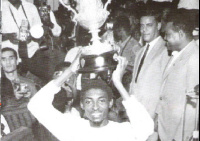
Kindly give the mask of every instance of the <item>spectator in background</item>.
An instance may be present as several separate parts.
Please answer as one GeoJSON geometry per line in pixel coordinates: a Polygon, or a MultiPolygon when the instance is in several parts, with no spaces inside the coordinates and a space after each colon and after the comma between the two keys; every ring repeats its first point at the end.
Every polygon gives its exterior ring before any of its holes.
{"type": "Polygon", "coordinates": [[[150,9],[146,11],[145,12],[141,18],[140,24],[142,37],[146,44],[142,49],[140,49],[136,57],[135,62],[135,66],[133,72],[133,77],[132,82],[130,88],[130,94],[136,96],[137,99],[144,105],[151,116],[153,119],[154,117],[157,104],[159,101],[162,78],[162,75],[167,64],[169,59],[168,53],[167,49],[165,45],[166,44],[162,37],[160,36],[161,22],[160,14],[157,11],[150,9]]]}
{"type": "MultiPolygon", "coordinates": [[[[42,25],[40,17],[38,12],[35,6],[31,3],[27,2],[24,0],[4,0],[6,1],[2,1],[2,48],[9,46],[10,47],[14,49],[19,53],[19,50],[22,46],[19,48],[18,43],[19,45],[19,30],[23,20],[28,22],[28,29],[30,32],[30,29],[37,26],[41,28],[38,29],[42,30],[41,27],[42,25]]],[[[24,60],[30,58],[32,58],[36,52],[39,48],[39,44],[36,41],[32,40],[30,36],[29,36],[25,48],[21,49],[24,51],[22,56],[18,56],[21,58],[23,57],[24,60]]]]}
{"type": "Polygon", "coordinates": [[[180,14],[176,14],[169,18],[166,28],[166,37],[167,45],[168,49],[173,51],[171,59],[166,68],[163,74],[162,88],[159,102],[157,110],[158,116],[158,127],[159,135],[162,141],[169,141],[174,140],[179,141],[186,140],[190,140],[193,134],[195,127],[195,113],[197,104],[196,104],[195,100],[191,100],[186,105],[186,97],[191,91],[194,92],[194,88],[199,84],[199,48],[193,39],[192,33],[193,29],[191,25],[190,20],[180,14]]]}
{"type": "MultiPolygon", "coordinates": [[[[131,27],[130,22],[128,18],[129,17],[123,16],[118,16],[114,24],[113,30],[114,36],[115,41],[117,42],[119,46],[119,50],[118,50],[120,55],[128,59],[129,63],[129,66],[132,67],[134,66],[134,63],[136,54],[141,47],[138,42],[134,37],[132,37],[131,31],[131,27]]],[[[132,70],[131,68],[130,70],[132,70]]]]}
{"type": "Polygon", "coordinates": [[[67,51],[68,51],[75,46],[75,41],[71,38],[74,31],[74,27],[75,23],[71,20],[71,17],[72,13],[65,8],[62,4],[60,4],[58,10],[54,12],[55,14],[55,16],[59,25],[62,27],[62,31],[59,39],[61,44],[61,47],[65,49],[67,51]]]}
{"type": "MultiPolygon", "coordinates": [[[[71,112],[75,114],[76,113],[74,109],[72,107],[77,98],[76,83],[76,75],[72,75],[70,79],[63,84],[61,91],[56,95],[55,96],[53,102],[53,106],[61,112],[63,113],[67,112],[71,112]]],[[[53,78],[54,79],[58,78],[66,69],[70,67],[71,63],[67,62],[64,62],[56,66],[55,71],[53,78]]]]}
{"type": "MultiPolygon", "coordinates": [[[[9,85],[11,89],[11,93],[15,94],[14,95],[10,94],[11,95],[4,95],[7,93],[2,93],[2,97],[6,99],[6,100],[14,97],[19,100],[25,97],[26,98],[31,98],[37,91],[34,83],[29,80],[25,78],[20,76],[18,73],[17,68],[18,60],[17,53],[14,49],[8,48],[3,48],[2,51],[1,59],[1,63],[3,71],[3,74],[6,76],[5,81],[4,81],[6,85],[5,88],[8,88],[8,84],[9,85]],[[8,82],[5,82],[6,80],[8,82]]],[[[1,92],[7,92],[9,89],[5,90],[1,92]]]]}
{"type": "Polygon", "coordinates": [[[41,48],[44,45],[50,48],[50,47],[52,48],[56,48],[54,47],[58,45],[57,44],[54,39],[53,37],[59,37],[61,34],[62,29],[61,28],[58,24],[54,14],[51,9],[51,7],[44,2],[40,2],[36,1],[35,4],[38,8],[39,13],[41,20],[43,24],[43,27],[45,31],[43,38],[40,40],[44,40],[43,41],[40,46],[41,48]]]}

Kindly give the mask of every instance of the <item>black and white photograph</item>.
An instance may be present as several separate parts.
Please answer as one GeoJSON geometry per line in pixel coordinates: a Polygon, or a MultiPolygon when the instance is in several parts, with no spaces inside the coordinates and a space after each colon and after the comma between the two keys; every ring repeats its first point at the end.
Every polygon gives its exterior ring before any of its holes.
{"type": "Polygon", "coordinates": [[[0,119],[1,123],[0,140],[5,141],[199,141],[199,0],[0,0],[0,85],[0,119]]]}

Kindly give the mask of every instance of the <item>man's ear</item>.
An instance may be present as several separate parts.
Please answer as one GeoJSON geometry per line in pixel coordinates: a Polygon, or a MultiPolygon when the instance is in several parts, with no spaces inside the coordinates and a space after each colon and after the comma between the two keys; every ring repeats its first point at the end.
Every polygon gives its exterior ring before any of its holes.
{"type": "Polygon", "coordinates": [[[109,108],[112,108],[113,104],[113,98],[109,103],[109,108]]]}
{"type": "Polygon", "coordinates": [[[84,110],[84,107],[82,102],[81,100],[80,105],[81,109],[84,110]]]}
{"type": "Polygon", "coordinates": [[[158,30],[160,31],[162,26],[161,22],[159,22],[157,26],[158,30]]]}
{"type": "Polygon", "coordinates": [[[185,37],[185,33],[181,30],[180,29],[179,34],[180,39],[183,39],[185,37]]]}

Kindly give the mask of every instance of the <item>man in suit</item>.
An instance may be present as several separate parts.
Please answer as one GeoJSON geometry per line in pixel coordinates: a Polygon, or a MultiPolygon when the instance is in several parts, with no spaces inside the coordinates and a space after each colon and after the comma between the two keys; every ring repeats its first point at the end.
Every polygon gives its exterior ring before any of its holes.
{"type": "Polygon", "coordinates": [[[130,94],[135,95],[140,102],[144,105],[151,116],[153,119],[155,115],[156,106],[159,101],[160,94],[159,96],[161,86],[162,78],[163,71],[166,66],[169,59],[168,53],[167,49],[165,45],[165,42],[160,35],[161,24],[161,20],[159,15],[156,11],[152,10],[147,10],[143,15],[140,22],[141,26],[141,31],[142,37],[146,43],[146,44],[138,53],[136,57],[134,70],[133,73],[133,77],[132,82],[130,88],[130,94]]]}
{"type": "Polygon", "coordinates": [[[170,18],[167,24],[166,31],[166,37],[167,44],[169,49],[173,51],[173,55],[166,68],[163,77],[163,81],[160,100],[157,110],[158,116],[158,129],[161,141],[171,141],[173,140],[178,141],[189,140],[193,133],[192,133],[195,128],[195,110],[197,105],[195,101],[191,100],[186,104],[186,98],[190,91],[194,91],[195,86],[199,84],[199,49],[192,36],[192,30],[191,26],[190,21],[186,19],[182,15],[178,14],[170,18]]]}
{"type": "Polygon", "coordinates": [[[119,48],[119,54],[124,57],[129,61],[129,63],[128,65],[133,67],[134,65],[135,57],[137,53],[141,48],[141,47],[136,39],[133,39],[135,38],[131,36],[131,29],[130,20],[125,16],[119,16],[114,24],[113,31],[115,41],[118,42],[119,48]]]}

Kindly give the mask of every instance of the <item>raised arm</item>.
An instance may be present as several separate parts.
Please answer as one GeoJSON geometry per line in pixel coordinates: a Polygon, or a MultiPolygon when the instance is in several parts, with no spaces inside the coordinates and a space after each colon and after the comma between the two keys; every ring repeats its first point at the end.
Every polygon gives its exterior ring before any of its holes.
{"type": "Polygon", "coordinates": [[[125,107],[130,121],[132,126],[133,131],[133,135],[134,135],[136,140],[139,141],[146,141],[151,134],[153,134],[154,130],[154,123],[152,119],[143,105],[137,101],[137,100],[134,96],[130,96],[128,92],[127,92],[122,83],[122,78],[123,76],[128,63],[128,62],[125,58],[121,57],[119,57],[117,58],[119,63],[116,70],[114,71],[113,76],[113,82],[116,87],[120,93],[124,101],[123,102],[123,103],[125,107]]]}
{"type": "Polygon", "coordinates": [[[72,116],[73,115],[67,114],[63,114],[58,111],[53,107],[52,102],[54,98],[54,95],[60,91],[61,87],[62,84],[77,70],[78,66],[78,62],[81,52],[80,54],[80,51],[75,60],[69,68],[59,77],[55,80],[54,80],[49,83],[44,87],[33,97],[28,105],[28,108],[33,115],[37,118],[39,122],[45,126],[48,130],[60,140],[66,140],[66,135],[69,140],[73,140],[73,137],[77,136],[75,135],[76,131],[80,129],[81,131],[81,127],[79,127],[82,123],[80,118],[72,116]],[[70,133],[67,136],[66,133],[70,133]]]}

